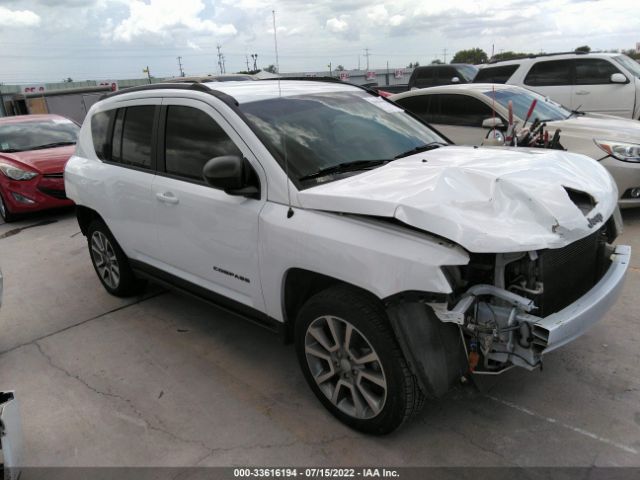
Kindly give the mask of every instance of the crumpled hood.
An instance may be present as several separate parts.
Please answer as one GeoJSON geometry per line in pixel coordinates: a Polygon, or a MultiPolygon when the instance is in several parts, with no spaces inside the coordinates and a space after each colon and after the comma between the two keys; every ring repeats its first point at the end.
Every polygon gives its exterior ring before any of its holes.
{"type": "Polygon", "coordinates": [[[588,113],[584,115],[577,116],[564,120],[548,122],[548,128],[551,133],[558,127],[562,130],[560,140],[562,144],[562,136],[571,135],[585,137],[590,141],[594,138],[601,140],[617,140],[625,142],[640,143],[640,122],[636,120],[600,114],[588,113]]]}
{"type": "Polygon", "coordinates": [[[513,148],[475,148],[449,146],[397,160],[382,167],[343,179],[301,191],[297,196],[303,208],[393,218],[406,224],[446,238],[473,252],[510,252],[562,247],[592,233],[610,217],[616,207],[618,194],[615,184],[609,173],[599,164],[586,156],[553,150],[513,148]],[[590,194],[598,204],[585,216],[573,202],[564,187],[590,194]]]}

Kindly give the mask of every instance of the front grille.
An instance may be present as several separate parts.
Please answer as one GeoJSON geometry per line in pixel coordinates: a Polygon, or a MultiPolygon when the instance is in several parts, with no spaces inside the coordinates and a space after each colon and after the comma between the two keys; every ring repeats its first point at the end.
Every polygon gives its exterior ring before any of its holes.
{"type": "Polygon", "coordinates": [[[38,190],[45,194],[50,196],[61,200],[65,200],[67,199],[65,189],[61,190],[48,188],[40,186],[39,185],[38,190]]]}
{"type": "Polygon", "coordinates": [[[544,286],[544,293],[538,297],[536,303],[539,307],[536,315],[545,317],[562,309],[577,300],[595,285],[601,276],[602,266],[603,244],[601,231],[598,231],[561,249],[551,249],[540,252],[539,265],[539,277],[544,286]]]}

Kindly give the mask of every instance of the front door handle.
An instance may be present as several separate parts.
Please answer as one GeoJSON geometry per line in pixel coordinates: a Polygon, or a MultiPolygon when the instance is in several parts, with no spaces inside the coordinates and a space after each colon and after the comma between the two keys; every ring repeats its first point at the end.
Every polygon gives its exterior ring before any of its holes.
{"type": "Polygon", "coordinates": [[[575,94],[578,95],[587,95],[591,93],[589,91],[581,90],[580,91],[576,91],[575,94]]]}
{"type": "Polygon", "coordinates": [[[177,204],[179,203],[179,199],[171,192],[167,192],[163,193],[156,193],[156,198],[160,201],[164,203],[171,204],[177,204]]]}

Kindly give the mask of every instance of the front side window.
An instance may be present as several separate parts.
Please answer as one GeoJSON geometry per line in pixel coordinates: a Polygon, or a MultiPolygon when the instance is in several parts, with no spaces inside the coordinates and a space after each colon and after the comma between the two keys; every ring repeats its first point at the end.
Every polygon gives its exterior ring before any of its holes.
{"type": "Polygon", "coordinates": [[[398,104],[424,121],[428,123],[433,123],[432,118],[432,114],[431,99],[434,95],[416,95],[396,100],[397,105],[398,104]]]}
{"type": "Polygon", "coordinates": [[[203,168],[207,161],[215,157],[229,155],[243,156],[241,152],[220,126],[207,114],[199,109],[183,106],[169,106],[167,110],[165,137],[165,168],[167,173],[196,180],[202,180],[203,168]]]}
{"type": "MultiPolygon", "coordinates": [[[[281,97],[241,104],[239,108],[244,114],[248,123],[294,181],[318,171],[345,163],[360,161],[392,161],[396,156],[434,142],[446,145],[446,141],[428,127],[409,115],[396,105],[363,91],[350,91],[346,91],[281,97]]],[[[314,183],[337,180],[334,175],[314,183]]]]}
{"type": "Polygon", "coordinates": [[[156,107],[151,105],[135,106],[118,109],[114,123],[112,146],[112,161],[123,164],[140,168],[150,169],[152,164],[151,158],[154,116],[156,107]]]}
{"type": "Polygon", "coordinates": [[[639,78],[640,78],[640,64],[636,61],[625,55],[614,56],[613,59],[628,70],[631,74],[639,78]]]}
{"type": "Polygon", "coordinates": [[[458,77],[460,81],[465,81],[465,77],[460,78],[461,76],[453,67],[448,67],[436,68],[436,75],[437,75],[434,85],[447,85],[452,83],[453,77],[458,77]]]}
{"type": "Polygon", "coordinates": [[[79,131],[79,127],[73,122],[64,118],[53,118],[44,120],[31,120],[5,124],[0,126],[0,152],[16,152],[58,147],[75,144],[79,131]]]}
{"type": "Polygon", "coordinates": [[[484,120],[492,116],[493,112],[491,108],[479,100],[467,95],[444,94],[440,95],[432,95],[439,100],[439,110],[432,115],[433,123],[439,124],[474,127],[481,127],[484,120]]]}
{"type": "Polygon", "coordinates": [[[522,120],[526,118],[528,111],[534,100],[537,100],[536,105],[532,113],[531,121],[537,118],[540,121],[554,121],[567,119],[572,113],[560,105],[534,92],[523,89],[518,89],[506,88],[508,89],[490,90],[483,92],[490,103],[493,99],[506,109],[510,100],[513,105],[513,112],[515,116],[522,120]]]}
{"type": "Polygon", "coordinates": [[[546,61],[535,63],[530,70],[524,81],[525,85],[536,86],[559,86],[571,84],[571,60],[559,60],[555,61],[546,61]]]}
{"type": "Polygon", "coordinates": [[[608,61],[601,59],[579,59],[575,61],[575,65],[576,85],[611,84],[611,75],[615,73],[621,73],[613,64],[608,61]]]}

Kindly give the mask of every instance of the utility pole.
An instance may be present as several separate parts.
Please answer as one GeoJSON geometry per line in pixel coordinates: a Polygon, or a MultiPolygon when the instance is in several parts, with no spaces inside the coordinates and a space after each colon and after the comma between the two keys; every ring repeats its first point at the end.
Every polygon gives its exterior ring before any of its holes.
{"type": "Polygon", "coordinates": [[[253,71],[257,71],[258,70],[257,65],[257,61],[258,55],[256,52],[255,54],[251,54],[251,57],[253,61],[253,71]]]}
{"type": "Polygon", "coordinates": [[[145,66],[147,67],[144,70],[143,68],[143,72],[147,74],[148,79],[148,83],[150,84],[152,83],[151,78],[149,66],[145,66]]]}
{"type": "Polygon", "coordinates": [[[443,53],[444,63],[446,64],[447,62],[447,58],[446,60],[447,54],[447,50],[448,49],[444,48],[443,53]]]}
{"type": "Polygon", "coordinates": [[[386,66],[386,84],[388,87],[390,78],[389,71],[389,63],[387,59],[386,66]]]}
{"type": "Polygon", "coordinates": [[[280,74],[279,73],[279,60],[278,51],[277,36],[276,25],[275,10],[272,10],[273,25],[274,33],[274,43],[275,47],[276,63],[276,73],[280,74]]]}
{"type": "Polygon", "coordinates": [[[177,57],[178,62],[180,75],[181,77],[185,77],[185,76],[182,65],[181,60],[182,57],[180,56],[177,57]]]}
{"type": "Polygon", "coordinates": [[[366,66],[366,70],[369,71],[369,55],[370,57],[369,49],[367,48],[365,48],[366,66]]]}
{"type": "Polygon", "coordinates": [[[226,73],[224,60],[224,56],[221,52],[221,46],[219,43],[216,48],[217,48],[218,54],[218,63],[220,74],[222,74],[226,73]]]}
{"type": "Polygon", "coordinates": [[[360,54],[358,54],[358,71],[359,71],[361,67],[360,62],[360,54]]]}
{"type": "Polygon", "coordinates": [[[246,71],[249,72],[250,70],[248,56],[249,55],[245,54],[246,64],[246,71]]]}
{"type": "Polygon", "coordinates": [[[328,65],[329,69],[329,76],[332,77],[332,65],[331,61],[328,65]]]}

